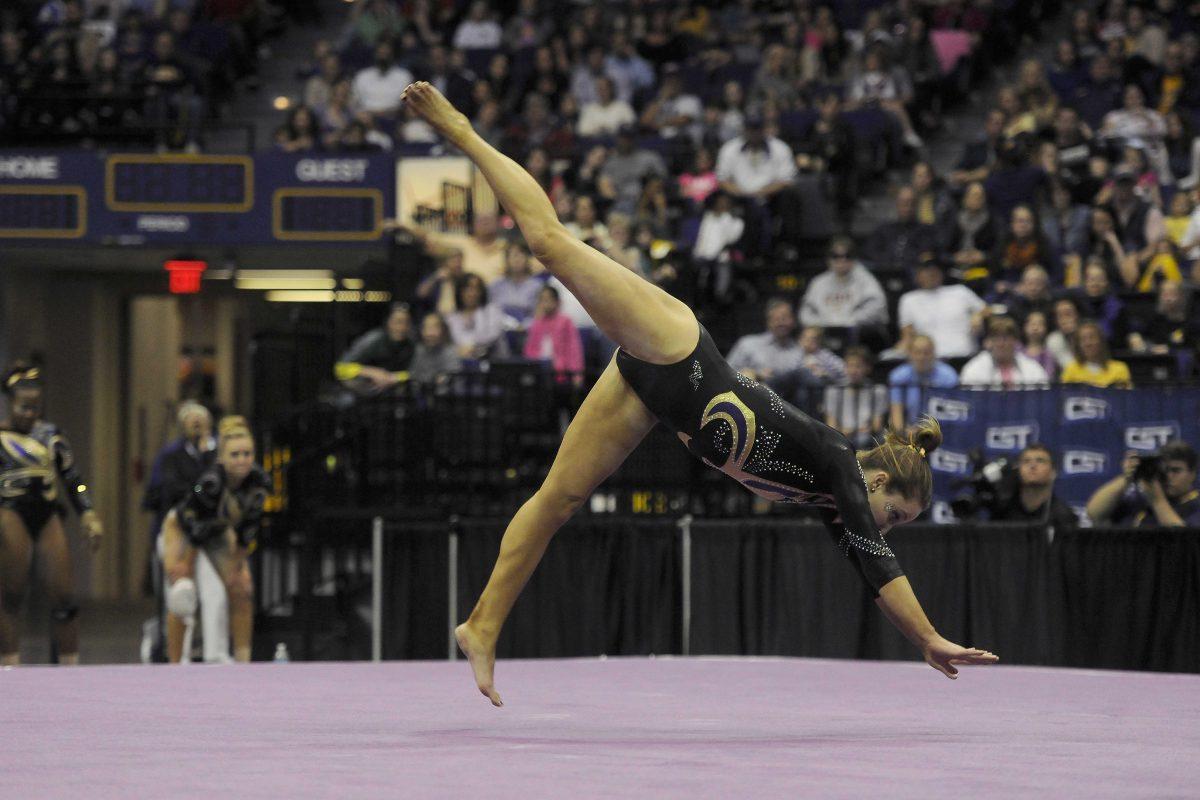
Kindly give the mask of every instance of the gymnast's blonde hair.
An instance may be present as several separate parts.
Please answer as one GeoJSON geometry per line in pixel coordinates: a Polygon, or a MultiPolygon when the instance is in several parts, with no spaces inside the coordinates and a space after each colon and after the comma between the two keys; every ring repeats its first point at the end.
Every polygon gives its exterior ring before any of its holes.
{"type": "Polygon", "coordinates": [[[222,418],[218,425],[218,451],[223,450],[227,442],[239,438],[253,438],[250,427],[244,416],[236,415],[230,415],[222,418]]]}
{"type": "Polygon", "coordinates": [[[900,432],[890,430],[885,434],[884,441],[874,448],[866,451],[859,451],[858,458],[864,472],[882,470],[889,476],[886,489],[907,499],[919,500],[923,508],[930,504],[932,496],[932,475],[928,460],[929,456],[942,444],[943,438],[940,426],[936,419],[924,415],[919,421],[900,432]]]}

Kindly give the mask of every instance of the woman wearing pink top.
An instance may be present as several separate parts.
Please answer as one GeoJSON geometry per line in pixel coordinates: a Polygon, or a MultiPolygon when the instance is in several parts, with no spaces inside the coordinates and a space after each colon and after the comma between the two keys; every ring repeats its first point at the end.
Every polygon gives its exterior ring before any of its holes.
{"type": "Polygon", "coordinates": [[[524,356],[531,359],[550,361],[561,382],[566,382],[568,374],[572,382],[578,385],[582,382],[584,364],[582,342],[579,332],[571,320],[560,312],[560,301],[558,292],[554,287],[546,286],[540,291],[535,309],[535,317],[528,331],[524,349],[524,356]]]}

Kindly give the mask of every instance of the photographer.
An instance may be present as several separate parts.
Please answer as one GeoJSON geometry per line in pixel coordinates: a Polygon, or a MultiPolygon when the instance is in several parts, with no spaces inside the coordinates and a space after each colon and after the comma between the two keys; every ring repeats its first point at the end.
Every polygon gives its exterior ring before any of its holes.
{"type": "Polygon", "coordinates": [[[1072,528],[1078,526],[1078,518],[1072,509],[1052,492],[1057,475],[1054,465],[1054,456],[1046,444],[1032,443],[1021,452],[1017,464],[1016,494],[1007,502],[997,503],[991,511],[991,520],[998,521],[1048,523],[1057,528],[1072,528]]]}
{"type": "Polygon", "coordinates": [[[1200,493],[1194,487],[1197,471],[1197,452],[1185,442],[1176,441],[1166,444],[1156,455],[1141,457],[1132,451],[1125,455],[1122,474],[1100,487],[1088,501],[1086,511],[1096,525],[1107,525],[1141,527],[1200,527],[1200,493]]]}

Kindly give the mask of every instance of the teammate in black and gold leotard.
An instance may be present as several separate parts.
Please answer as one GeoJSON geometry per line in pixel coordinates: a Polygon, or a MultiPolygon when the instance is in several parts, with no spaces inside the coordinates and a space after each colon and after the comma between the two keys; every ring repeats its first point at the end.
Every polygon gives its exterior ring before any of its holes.
{"type": "Polygon", "coordinates": [[[217,463],[202,473],[189,496],[169,512],[163,523],[161,549],[164,570],[168,583],[166,591],[168,660],[178,664],[183,654],[186,628],[193,622],[198,606],[198,591],[193,579],[197,550],[203,550],[224,582],[229,602],[229,620],[235,660],[247,663],[251,658],[253,623],[253,584],[248,559],[254,547],[270,485],[269,477],[255,462],[255,444],[246,420],[238,415],[222,419],[218,427],[217,463]]]}
{"type": "Polygon", "coordinates": [[[784,502],[812,504],[823,508],[837,540],[875,592],[882,612],[922,651],[927,662],[950,677],[957,675],[956,664],[990,664],[998,659],[986,651],[961,647],[936,634],[882,536],[893,526],[913,520],[930,501],[933,480],[925,456],[942,441],[936,421],[927,420],[868,452],[856,454],[845,437],[778,400],[770,391],[736,374],[720,356],[688,307],[569,234],[536,181],[518,165],[487,144],[433,86],[421,81],[406,88],[405,102],[478,166],[500,201],[518,223],[534,256],[575,295],[602,331],[621,349],[592,389],[568,429],[546,481],[515,515],[503,537],[498,562],[471,616],[455,630],[458,642],[471,664],[478,689],[497,706],[502,704],[494,686],[495,644],[504,620],[554,534],[659,420],[677,432],[695,454],[760,495],[784,502]]]}
{"type": "Polygon", "coordinates": [[[94,551],[100,542],[102,527],[91,502],[87,488],[78,471],[70,445],[58,427],[40,419],[42,412],[42,389],[39,369],[17,364],[5,376],[3,388],[9,407],[8,418],[0,424],[0,664],[11,665],[19,664],[19,612],[28,579],[34,546],[46,568],[47,591],[50,597],[55,641],[60,665],[78,663],[78,625],[70,553],[62,521],[64,510],[60,497],[60,485],[80,518],[94,551]]]}

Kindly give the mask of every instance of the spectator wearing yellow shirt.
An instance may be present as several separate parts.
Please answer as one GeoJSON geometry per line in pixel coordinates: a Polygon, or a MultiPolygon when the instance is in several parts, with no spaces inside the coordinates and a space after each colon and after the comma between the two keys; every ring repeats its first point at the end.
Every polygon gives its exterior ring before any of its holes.
{"type": "Polygon", "coordinates": [[[1080,324],[1074,340],[1073,350],[1075,359],[1068,364],[1061,375],[1061,382],[1066,383],[1083,383],[1098,387],[1132,388],[1132,380],[1128,365],[1124,362],[1112,359],[1101,326],[1092,320],[1080,324]]]}
{"type": "Polygon", "coordinates": [[[1169,207],[1169,212],[1163,221],[1166,229],[1167,240],[1174,246],[1178,248],[1182,247],[1191,217],[1193,209],[1193,205],[1189,193],[1184,191],[1177,191],[1172,197],[1169,207]]]}

